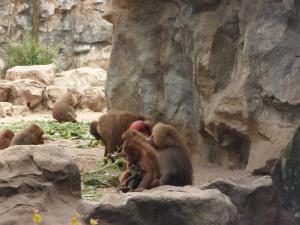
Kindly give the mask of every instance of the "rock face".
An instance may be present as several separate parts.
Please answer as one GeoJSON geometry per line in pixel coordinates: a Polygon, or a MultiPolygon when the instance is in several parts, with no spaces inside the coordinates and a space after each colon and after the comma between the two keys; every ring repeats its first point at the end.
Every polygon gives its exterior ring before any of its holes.
{"type": "Polygon", "coordinates": [[[45,85],[50,85],[53,83],[55,72],[55,65],[51,64],[49,65],[44,65],[24,66],[17,66],[10,69],[6,72],[6,78],[7,80],[28,79],[39,81],[45,85]]]}
{"type": "MultiPolygon", "coordinates": [[[[104,0],[89,0],[85,1],[73,0],[64,1],[58,0],[40,0],[40,19],[39,38],[41,42],[59,47],[60,57],[59,63],[62,70],[84,66],[102,67],[107,68],[110,54],[111,46],[112,25],[108,22],[102,19],[102,10],[104,0]]],[[[1,0],[0,5],[0,46],[4,44],[7,38],[14,40],[20,39],[23,31],[31,31],[32,0],[27,0],[17,1],[1,0]]],[[[2,58],[5,59],[4,49],[0,47],[0,63],[2,58]]]]}
{"type": "Polygon", "coordinates": [[[70,156],[65,153],[62,149],[55,146],[44,145],[42,146],[14,146],[0,151],[0,198],[1,203],[0,208],[1,215],[0,218],[0,224],[5,225],[13,224],[18,225],[33,224],[32,217],[32,207],[37,208],[42,216],[43,224],[47,225],[58,224],[65,225],[70,224],[71,218],[76,212],[74,206],[81,196],[80,192],[81,190],[80,183],[81,183],[79,170],[77,166],[70,156]]]}
{"type": "Polygon", "coordinates": [[[300,118],[299,110],[300,94],[297,85],[300,81],[299,72],[300,57],[299,37],[300,31],[299,2],[294,0],[280,1],[275,0],[215,1],[184,1],[158,0],[126,1],[111,0],[104,16],[114,24],[113,47],[106,88],[106,93],[110,109],[127,109],[134,112],[150,114],[158,119],[173,123],[180,127],[189,138],[189,144],[195,152],[201,152],[208,160],[233,168],[246,168],[250,170],[263,166],[268,159],[278,156],[280,151],[286,144],[300,118]]]}
{"type": "Polygon", "coordinates": [[[265,176],[257,179],[247,180],[242,181],[242,180],[237,181],[226,179],[219,178],[209,183],[202,186],[202,189],[218,189],[224,194],[228,196],[237,208],[238,212],[238,224],[241,225],[287,225],[296,225],[296,224],[288,210],[282,207],[275,191],[273,187],[272,182],[270,176],[265,176]]]}
{"type": "Polygon", "coordinates": [[[236,209],[228,197],[224,195],[217,190],[201,190],[191,187],[180,188],[163,186],[161,187],[140,193],[133,193],[129,194],[117,193],[109,195],[103,198],[98,206],[95,206],[88,210],[91,212],[83,212],[84,214],[88,213],[87,222],[91,218],[98,219],[103,222],[116,225],[138,225],[142,224],[157,225],[164,225],[168,224],[177,225],[207,225],[211,224],[218,225],[236,225],[236,209]]]}
{"type": "Polygon", "coordinates": [[[107,72],[100,68],[81,67],[83,68],[81,68],[76,69],[62,72],[55,75],[54,82],[53,84],[59,86],[65,87],[82,89],[86,87],[92,86],[99,86],[104,85],[104,83],[106,79],[106,73],[107,72]]]}

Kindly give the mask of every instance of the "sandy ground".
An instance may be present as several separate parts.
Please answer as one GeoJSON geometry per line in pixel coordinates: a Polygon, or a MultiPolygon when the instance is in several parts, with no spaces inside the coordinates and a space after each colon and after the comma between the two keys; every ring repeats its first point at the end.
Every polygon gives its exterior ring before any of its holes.
{"type": "MultiPolygon", "coordinates": [[[[80,170],[85,172],[94,171],[101,168],[101,159],[103,158],[104,150],[103,145],[96,148],[76,148],[76,145],[78,145],[78,141],[70,140],[62,140],[60,141],[49,141],[46,143],[56,144],[65,148],[77,163],[80,170]]],[[[194,163],[194,184],[198,186],[199,185],[206,183],[220,177],[225,178],[230,178],[240,180],[247,179],[251,178],[249,173],[244,170],[229,170],[225,168],[212,164],[204,163],[194,163]]],[[[19,116],[0,118],[0,125],[2,124],[14,122],[22,120],[26,121],[37,120],[53,120],[50,113],[40,113],[38,114],[32,114],[23,116],[19,116]]],[[[102,113],[88,112],[78,112],[78,116],[77,114],[78,121],[82,121],[89,122],[98,118],[102,113]]],[[[112,189],[103,189],[102,191],[103,193],[112,191],[112,189]]]]}

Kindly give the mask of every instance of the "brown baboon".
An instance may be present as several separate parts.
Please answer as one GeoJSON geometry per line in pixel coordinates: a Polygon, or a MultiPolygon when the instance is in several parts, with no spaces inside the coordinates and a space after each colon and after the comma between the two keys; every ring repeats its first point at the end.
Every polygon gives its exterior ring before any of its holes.
{"type": "Polygon", "coordinates": [[[43,132],[41,128],[37,125],[35,124],[33,124],[25,128],[20,131],[13,137],[11,141],[10,146],[15,145],[36,145],[43,144],[44,142],[43,132]]]}
{"type": "Polygon", "coordinates": [[[95,136],[93,137],[97,140],[101,140],[101,137],[97,131],[97,129],[98,121],[92,121],[90,125],[90,127],[89,131],[92,136],[95,136]]]}
{"type": "Polygon", "coordinates": [[[101,116],[97,122],[97,127],[94,121],[91,123],[90,130],[91,134],[97,139],[101,139],[105,147],[105,152],[104,156],[115,152],[120,149],[121,149],[123,142],[122,138],[122,134],[126,131],[133,122],[137,120],[142,120],[149,119],[144,116],[122,111],[118,111],[114,112],[110,112],[101,116]],[[95,131],[95,125],[97,131],[95,131]]]}
{"type": "Polygon", "coordinates": [[[136,130],[130,129],[122,135],[124,142],[122,151],[127,159],[127,170],[120,176],[121,189],[127,191],[148,189],[154,187],[158,180],[160,175],[160,170],[156,151],[154,149],[147,141],[145,136],[136,130]]]}
{"type": "Polygon", "coordinates": [[[76,98],[72,93],[68,92],[60,98],[56,100],[52,110],[52,114],[53,118],[60,122],[72,122],[76,123],[76,115],[74,107],[75,107],[77,103],[77,99],[76,98]]]}
{"type": "Polygon", "coordinates": [[[7,129],[4,129],[0,131],[0,149],[4,149],[8,147],[9,146],[11,141],[14,136],[14,134],[11,130],[7,129]]]}
{"type": "Polygon", "coordinates": [[[173,126],[161,123],[158,123],[153,127],[152,134],[150,141],[153,145],[158,153],[159,163],[161,170],[161,177],[159,181],[160,185],[171,185],[178,186],[191,185],[193,180],[193,170],[191,162],[191,158],[190,153],[183,140],[179,133],[173,126]]]}

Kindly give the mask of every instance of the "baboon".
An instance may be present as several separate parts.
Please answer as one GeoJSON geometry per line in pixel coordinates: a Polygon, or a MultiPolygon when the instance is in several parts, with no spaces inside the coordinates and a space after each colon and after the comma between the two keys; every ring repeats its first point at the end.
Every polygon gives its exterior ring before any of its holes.
{"type": "Polygon", "coordinates": [[[38,125],[34,124],[31,125],[25,128],[20,131],[13,137],[11,141],[10,146],[17,145],[35,145],[44,144],[44,139],[43,134],[44,134],[42,130],[38,125]]]}
{"type": "Polygon", "coordinates": [[[11,141],[15,134],[10,130],[8,129],[4,129],[0,131],[0,149],[4,149],[8,147],[9,146],[11,141]]]}
{"type": "Polygon", "coordinates": [[[140,166],[138,163],[134,163],[130,164],[127,160],[127,168],[125,174],[126,172],[126,176],[124,174],[124,176],[120,178],[121,187],[117,190],[120,190],[126,193],[126,192],[135,190],[137,188],[145,174],[145,172],[140,166]],[[127,176],[127,178],[125,177],[127,176]]]}
{"type": "Polygon", "coordinates": [[[173,126],[161,123],[158,123],[153,127],[152,134],[150,141],[153,145],[158,153],[159,163],[161,170],[161,177],[159,181],[159,185],[171,185],[178,186],[191,185],[193,180],[193,170],[192,166],[190,153],[183,140],[179,133],[173,126]]]}
{"type": "Polygon", "coordinates": [[[126,131],[133,122],[137,120],[142,120],[149,119],[142,115],[138,115],[123,111],[117,111],[115,112],[110,112],[101,116],[98,120],[96,126],[96,122],[92,122],[90,128],[90,133],[97,139],[101,140],[105,146],[105,150],[104,157],[121,149],[123,142],[122,138],[122,134],[126,131]]]}
{"type": "Polygon", "coordinates": [[[136,120],[138,121],[134,121],[129,127],[129,129],[134,129],[142,133],[146,136],[151,136],[153,126],[155,125],[155,122],[151,120],[136,120]]]}
{"type": "Polygon", "coordinates": [[[127,189],[141,191],[139,190],[148,189],[154,187],[158,180],[160,175],[160,170],[156,151],[154,149],[147,141],[145,136],[136,130],[130,129],[122,135],[124,142],[122,150],[127,159],[127,170],[122,174],[120,178],[121,188],[124,187],[127,189]]]}
{"type": "Polygon", "coordinates": [[[68,92],[60,98],[56,100],[55,104],[53,105],[52,114],[53,118],[60,122],[72,122],[76,123],[76,115],[74,107],[75,107],[77,103],[77,99],[76,98],[72,93],[68,92]]]}
{"type": "Polygon", "coordinates": [[[90,125],[90,127],[89,131],[92,136],[95,136],[93,137],[97,140],[101,140],[101,137],[97,131],[97,129],[98,121],[92,121],[90,125]]]}

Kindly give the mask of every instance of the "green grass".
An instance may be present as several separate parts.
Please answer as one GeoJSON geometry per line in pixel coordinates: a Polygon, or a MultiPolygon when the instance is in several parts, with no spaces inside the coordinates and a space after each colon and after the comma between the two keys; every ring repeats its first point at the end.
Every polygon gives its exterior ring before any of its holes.
{"type": "Polygon", "coordinates": [[[93,136],[89,133],[89,123],[82,122],[78,123],[73,123],[69,122],[61,123],[54,121],[39,121],[33,120],[35,121],[21,121],[13,123],[8,123],[4,125],[0,125],[0,129],[2,128],[6,128],[11,129],[13,132],[17,132],[33,123],[39,125],[44,132],[44,133],[49,135],[55,140],[65,139],[69,139],[74,140],[74,139],[89,140],[94,140],[93,136]]]}
{"type": "Polygon", "coordinates": [[[98,170],[94,171],[81,173],[82,185],[82,197],[89,200],[99,200],[102,196],[101,192],[99,192],[98,188],[103,188],[118,187],[119,185],[119,177],[123,171],[122,169],[125,167],[125,159],[121,158],[119,158],[113,163],[108,163],[98,170]]]}

